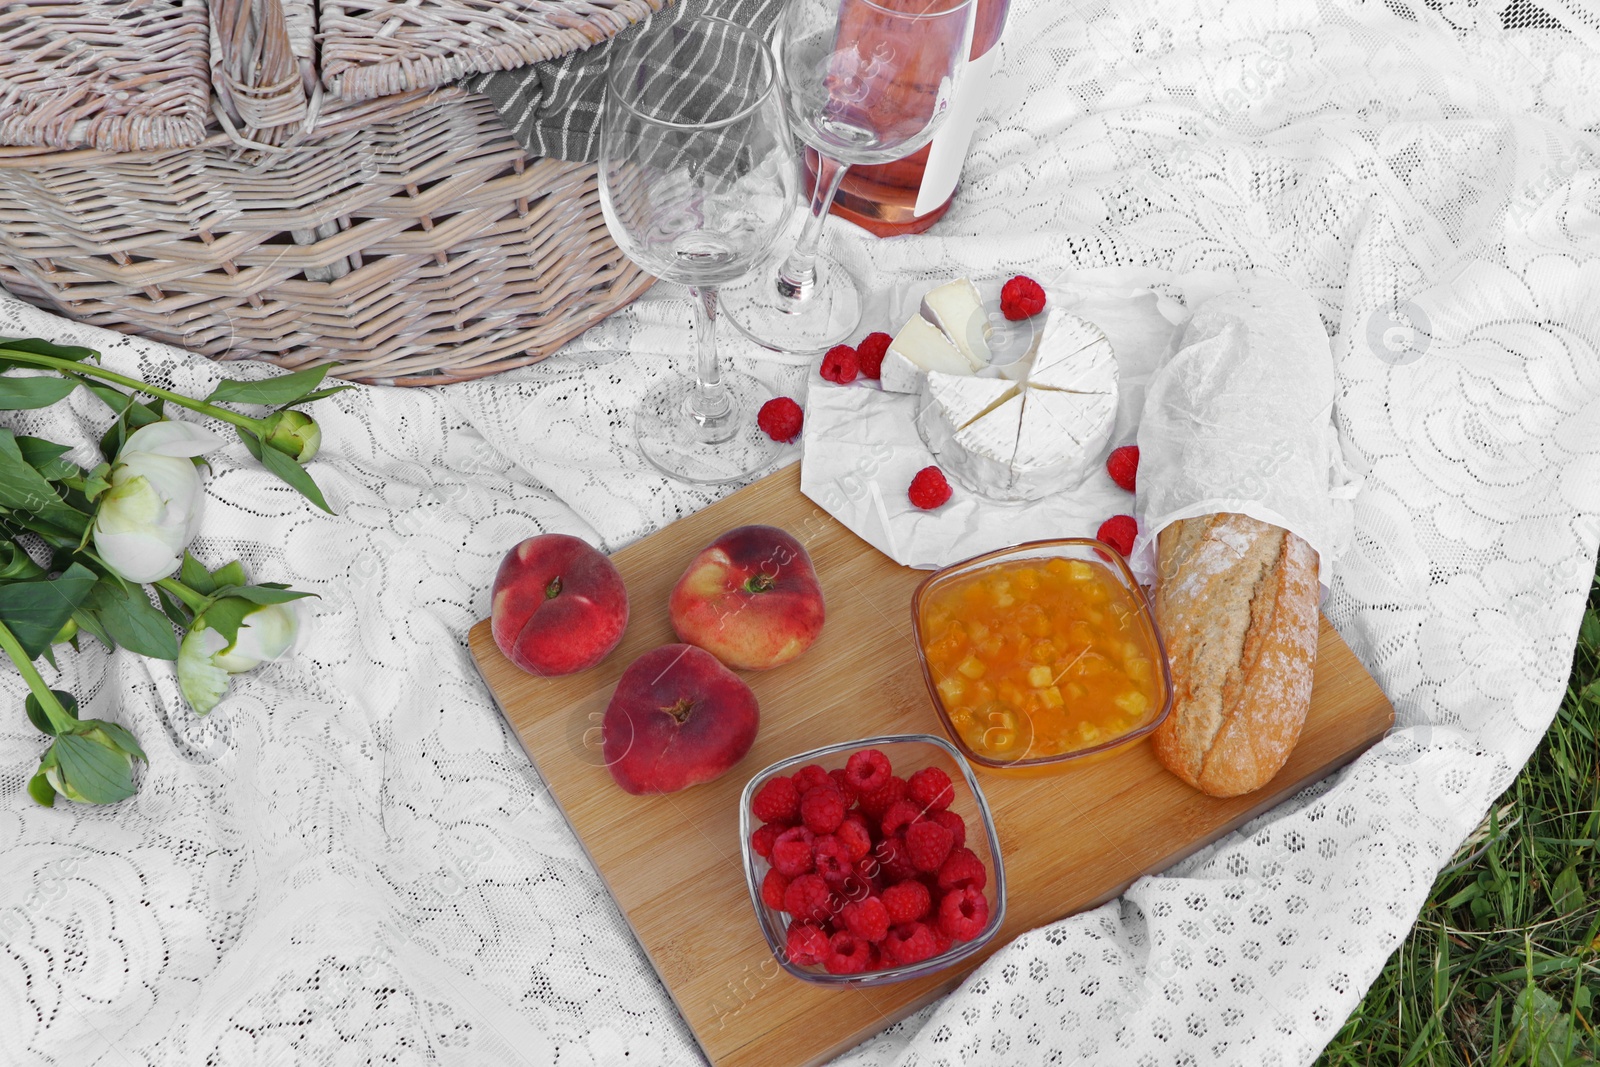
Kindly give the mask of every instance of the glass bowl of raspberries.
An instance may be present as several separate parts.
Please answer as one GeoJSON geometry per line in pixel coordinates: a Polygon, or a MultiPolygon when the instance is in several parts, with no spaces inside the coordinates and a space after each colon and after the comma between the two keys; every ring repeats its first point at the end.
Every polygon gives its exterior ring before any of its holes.
{"type": "Polygon", "coordinates": [[[953,965],[979,951],[999,930],[1005,914],[1005,876],[991,810],[971,769],[955,748],[942,738],[921,734],[879,736],[817,748],[771,765],[750,779],[741,798],[742,851],[748,886],[758,922],[778,963],[799,979],[818,984],[870,986],[921,977],[953,965]]]}

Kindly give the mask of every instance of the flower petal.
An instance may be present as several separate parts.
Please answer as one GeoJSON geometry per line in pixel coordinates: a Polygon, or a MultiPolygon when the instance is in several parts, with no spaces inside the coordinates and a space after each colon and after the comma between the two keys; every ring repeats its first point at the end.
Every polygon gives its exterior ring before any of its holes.
{"type": "Polygon", "coordinates": [[[164,420],[142,427],[129,436],[118,456],[122,461],[131,453],[139,452],[170,457],[194,457],[221,446],[222,442],[219,436],[206,428],[194,424],[170,420],[164,420]]]}

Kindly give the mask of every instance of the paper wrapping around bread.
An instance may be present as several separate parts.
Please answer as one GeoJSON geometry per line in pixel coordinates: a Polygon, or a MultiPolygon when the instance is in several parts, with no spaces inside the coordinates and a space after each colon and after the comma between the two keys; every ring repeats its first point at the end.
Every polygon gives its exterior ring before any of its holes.
{"type": "Polygon", "coordinates": [[[1178,519],[1218,513],[1240,513],[1295,532],[1318,552],[1320,584],[1328,587],[1331,565],[1350,541],[1352,485],[1348,483],[1332,420],[1336,380],[1330,344],[1315,305],[1303,291],[1278,279],[1258,278],[1195,303],[1174,348],[1149,380],[1137,434],[1140,451],[1137,504],[1140,531],[1134,562],[1141,579],[1152,577],[1150,548],[1163,527],[1178,519]]]}
{"type": "Polygon", "coordinates": [[[1309,708],[1317,640],[1319,591],[1316,553],[1297,535],[1242,514],[1220,514],[1181,520],[1164,528],[1159,539],[1160,578],[1155,591],[1155,614],[1165,642],[1174,682],[1173,707],[1151,739],[1157,756],[1179,778],[1213,796],[1236,796],[1262,787],[1281,770],[1297,740],[1309,708]]]}

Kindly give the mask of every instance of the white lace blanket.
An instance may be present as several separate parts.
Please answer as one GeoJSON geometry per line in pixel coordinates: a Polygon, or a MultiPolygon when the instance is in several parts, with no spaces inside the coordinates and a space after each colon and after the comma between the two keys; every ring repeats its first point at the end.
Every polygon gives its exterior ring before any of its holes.
{"type": "MultiPolygon", "coordinates": [[[[1346,460],[1365,485],[1355,501],[1357,541],[1337,567],[1327,612],[1394,701],[1402,728],[1352,767],[1117,902],[1018,939],[943,1002],[843,1058],[865,1064],[1304,1064],[1316,1057],[1407,930],[1436,870],[1525,761],[1558,707],[1600,533],[1600,214],[1596,143],[1583,129],[1600,121],[1600,40],[1593,20],[1519,3],[1507,28],[1491,3],[1319,3],[1314,0],[1076,3],[1017,0],[1004,63],[957,208],[936,235],[887,243],[835,233],[871,280],[1144,263],[1177,270],[1263,267],[1288,276],[1318,300],[1338,358],[1338,425],[1346,460]]],[[[430,391],[356,390],[320,406],[328,442],[314,470],[339,516],[327,518],[257,469],[236,445],[216,459],[199,555],[322,593],[314,651],[246,677],[205,721],[185,710],[168,666],[94,652],[73,657],[66,680],[93,713],[133,727],[152,759],[138,796],[114,808],[36,808],[22,790],[44,744],[23,716],[20,680],[0,675],[0,1064],[677,1064],[698,1062],[696,1047],[470,667],[464,634],[488,609],[488,584],[502,550],[534,530],[568,530],[615,549],[710,499],[651,475],[629,450],[629,407],[689,349],[686,296],[664,286],[537,368],[477,384],[430,391]]],[[[6,301],[0,331],[101,347],[112,362],[203,393],[214,368],[164,347],[75,326],[6,301]]],[[[6,414],[6,424],[87,440],[101,415],[87,402],[44,420],[6,414]]]]}

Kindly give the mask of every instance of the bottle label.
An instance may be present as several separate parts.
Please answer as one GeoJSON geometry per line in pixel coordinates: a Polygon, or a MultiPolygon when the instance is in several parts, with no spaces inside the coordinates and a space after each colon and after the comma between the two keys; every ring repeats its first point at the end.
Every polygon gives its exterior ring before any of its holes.
{"type": "Polygon", "coordinates": [[[937,209],[947,201],[956,189],[977,120],[987,96],[986,86],[998,62],[1001,50],[998,44],[976,59],[969,61],[948,116],[931,141],[929,154],[914,208],[914,215],[919,217],[937,209]]]}

